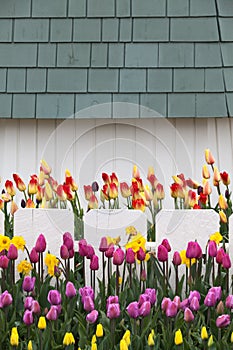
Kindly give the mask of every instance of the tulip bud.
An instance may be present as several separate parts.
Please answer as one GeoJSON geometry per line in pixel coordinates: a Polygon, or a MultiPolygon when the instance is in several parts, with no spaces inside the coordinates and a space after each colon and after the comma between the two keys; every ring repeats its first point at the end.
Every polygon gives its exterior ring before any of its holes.
{"type": "Polygon", "coordinates": [[[10,245],[7,255],[8,259],[12,260],[16,260],[18,257],[18,251],[15,245],[14,244],[10,244],[10,245]]]}
{"type": "Polygon", "coordinates": [[[25,310],[23,318],[23,322],[28,326],[31,326],[29,325],[33,324],[34,321],[32,311],[28,310],[25,310]]]}
{"type": "Polygon", "coordinates": [[[100,324],[97,324],[96,329],[96,337],[100,338],[103,337],[104,331],[103,333],[103,328],[102,324],[98,323],[100,324]]]}
{"type": "Polygon", "coordinates": [[[86,320],[86,321],[90,323],[91,324],[95,323],[97,321],[98,315],[98,311],[96,310],[92,310],[88,315],[87,313],[86,320]]]}
{"type": "Polygon", "coordinates": [[[134,301],[136,302],[131,302],[127,307],[126,309],[130,317],[135,319],[139,317],[139,307],[138,302],[134,301]]]}
{"type": "Polygon", "coordinates": [[[113,254],[113,264],[116,265],[121,265],[123,263],[124,259],[124,252],[121,248],[117,248],[115,252],[113,254]]]}
{"type": "Polygon", "coordinates": [[[208,246],[208,253],[210,257],[216,257],[217,253],[217,245],[215,241],[209,241],[208,246]]]}
{"type": "Polygon", "coordinates": [[[184,320],[188,323],[192,322],[194,320],[194,316],[191,310],[187,307],[184,312],[184,320]]]}
{"type": "Polygon", "coordinates": [[[220,248],[217,252],[216,258],[216,262],[219,264],[222,264],[222,260],[224,255],[225,255],[225,252],[223,248],[220,248]]]}
{"type": "Polygon", "coordinates": [[[19,345],[19,337],[17,329],[17,327],[13,327],[11,331],[10,342],[11,346],[16,347],[19,345]]]}
{"type": "Polygon", "coordinates": [[[168,252],[166,248],[165,249],[164,245],[160,244],[158,247],[158,254],[157,252],[158,259],[160,262],[164,262],[168,260],[168,252]]]}
{"type": "Polygon", "coordinates": [[[110,303],[107,309],[107,317],[110,319],[114,319],[119,317],[120,315],[120,307],[118,303],[112,303],[111,305],[110,303]]]}
{"type": "Polygon", "coordinates": [[[230,179],[229,174],[224,171],[225,172],[220,173],[221,179],[224,185],[227,186],[230,184],[230,179]]]}
{"type": "Polygon", "coordinates": [[[201,339],[204,340],[208,339],[208,335],[207,330],[205,326],[203,326],[201,330],[201,339]]]}
{"type": "Polygon", "coordinates": [[[50,290],[48,294],[48,298],[47,298],[50,304],[53,305],[57,305],[61,304],[61,295],[59,291],[57,290],[50,290]]]}
{"type": "Polygon", "coordinates": [[[222,315],[224,312],[224,305],[222,300],[220,301],[219,302],[216,308],[216,312],[218,315],[222,315]]]}
{"type": "Polygon", "coordinates": [[[37,327],[41,330],[47,329],[46,328],[46,318],[43,316],[42,315],[39,319],[37,327]]]}
{"type": "Polygon", "coordinates": [[[33,291],[35,284],[36,279],[35,277],[25,276],[23,282],[22,287],[24,291],[28,293],[32,291],[33,291]]]}
{"type": "Polygon", "coordinates": [[[167,239],[163,239],[162,243],[161,243],[167,250],[169,253],[171,251],[171,247],[168,240],[167,239]]]}
{"type": "Polygon", "coordinates": [[[0,258],[0,268],[5,269],[7,269],[8,268],[9,260],[7,256],[5,255],[1,255],[0,258]]]}
{"type": "Polygon", "coordinates": [[[228,295],[226,299],[225,304],[228,309],[233,309],[233,295],[228,295]]]}
{"type": "Polygon", "coordinates": [[[100,252],[106,252],[108,250],[108,246],[107,237],[103,236],[105,237],[102,237],[100,242],[99,249],[100,252]]]}
{"type": "Polygon", "coordinates": [[[69,281],[68,281],[66,285],[66,291],[65,293],[68,298],[72,298],[76,296],[76,290],[73,283],[69,281]]]}
{"type": "Polygon", "coordinates": [[[175,266],[177,266],[181,265],[182,260],[181,259],[180,255],[178,251],[175,251],[173,256],[173,260],[172,261],[175,266]]]}
{"type": "Polygon", "coordinates": [[[126,251],[126,262],[129,264],[133,264],[135,261],[135,254],[132,248],[128,248],[126,251]]]}
{"type": "Polygon", "coordinates": [[[140,261],[144,261],[146,257],[146,254],[142,248],[141,246],[137,252],[137,259],[140,261]]]}
{"type": "Polygon", "coordinates": [[[69,252],[67,246],[63,244],[60,248],[60,255],[63,260],[65,260],[69,259],[69,252]]]}
{"type": "Polygon", "coordinates": [[[206,149],[205,152],[205,159],[208,165],[209,164],[211,165],[215,163],[215,160],[212,154],[209,149],[206,149]]]}
{"type": "Polygon", "coordinates": [[[166,309],[166,316],[172,318],[176,316],[178,311],[177,305],[174,301],[170,301],[169,299],[166,309]]]}
{"type": "Polygon", "coordinates": [[[110,244],[107,251],[105,252],[105,256],[110,259],[111,258],[113,257],[114,251],[114,245],[112,244],[110,244]]]}
{"type": "Polygon", "coordinates": [[[98,256],[94,254],[91,258],[90,265],[90,269],[93,270],[97,270],[99,269],[99,265],[98,256]]]}
{"type": "Polygon", "coordinates": [[[8,306],[12,304],[13,299],[11,294],[6,290],[0,295],[0,308],[3,308],[8,306]]]}
{"type": "Polygon", "coordinates": [[[56,306],[54,305],[52,305],[50,309],[46,315],[46,318],[51,321],[53,321],[57,320],[58,316],[58,310],[56,306]]]}
{"type": "Polygon", "coordinates": [[[83,306],[85,311],[89,312],[93,310],[94,310],[94,303],[92,298],[90,297],[92,296],[85,296],[83,302],[83,306]]]}
{"type": "Polygon", "coordinates": [[[228,208],[228,205],[225,199],[221,193],[219,196],[218,202],[220,209],[224,210],[228,208]]]}
{"type": "Polygon", "coordinates": [[[121,194],[123,198],[127,198],[131,196],[131,192],[129,187],[127,183],[125,182],[121,183],[120,184],[120,188],[121,194]]]}
{"type": "Polygon", "coordinates": [[[151,310],[151,305],[149,301],[146,301],[140,306],[139,311],[139,315],[143,317],[145,317],[149,315],[151,310]]]}
{"type": "Polygon", "coordinates": [[[40,234],[38,238],[37,239],[36,243],[35,248],[38,253],[41,253],[45,251],[46,249],[46,242],[45,238],[43,234],[40,234]]]}
{"type": "Polygon", "coordinates": [[[37,263],[39,260],[39,254],[37,252],[35,247],[33,248],[32,249],[30,253],[30,257],[29,255],[31,263],[37,263]]]}
{"type": "Polygon", "coordinates": [[[223,258],[222,259],[222,264],[223,268],[228,269],[231,267],[231,262],[230,258],[228,254],[224,254],[223,258]]]}
{"type": "Polygon", "coordinates": [[[202,171],[202,177],[205,179],[209,179],[210,177],[209,169],[208,168],[206,164],[204,166],[203,164],[202,171]]]}

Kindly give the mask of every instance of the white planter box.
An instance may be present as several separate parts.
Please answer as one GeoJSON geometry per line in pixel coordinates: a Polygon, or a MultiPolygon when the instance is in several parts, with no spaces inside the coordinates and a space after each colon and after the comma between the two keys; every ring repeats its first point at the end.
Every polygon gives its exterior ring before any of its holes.
{"type": "Polygon", "coordinates": [[[0,210],[0,234],[3,235],[4,235],[4,215],[0,210]]]}
{"type": "MultiPolygon", "coordinates": [[[[50,250],[50,253],[60,257],[60,247],[63,242],[63,238],[62,237],[65,232],[69,232],[74,236],[74,219],[73,214],[70,210],[56,209],[28,209],[20,209],[15,213],[14,222],[14,236],[23,236],[26,242],[27,247],[30,251],[34,246],[38,236],[42,233],[45,237],[47,242],[47,246],[46,251],[50,250]]],[[[25,255],[22,255],[18,258],[24,259],[25,255]]]]}

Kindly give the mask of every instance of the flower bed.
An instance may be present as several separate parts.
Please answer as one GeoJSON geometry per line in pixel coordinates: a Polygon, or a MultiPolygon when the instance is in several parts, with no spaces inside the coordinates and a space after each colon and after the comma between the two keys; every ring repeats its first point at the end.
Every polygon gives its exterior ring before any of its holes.
{"type": "Polygon", "coordinates": [[[186,250],[173,252],[168,241],[164,239],[155,252],[146,251],[146,239],[132,227],[128,227],[127,231],[129,235],[128,243],[122,246],[118,239],[103,236],[98,249],[103,257],[99,263],[95,249],[84,240],[79,241],[79,249],[76,257],[80,262],[73,271],[70,267],[75,256],[73,239],[69,233],[64,233],[60,249],[60,258],[51,254],[42,233],[36,240],[34,247],[28,247],[22,237],[9,238],[4,236],[0,236],[0,264],[1,272],[0,317],[1,321],[0,336],[0,349],[7,349],[79,349],[83,350],[106,349],[134,350],[153,349],[217,349],[230,348],[233,341],[233,329],[232,320],[233,298],[229,284],[229,269],[231,265],[229,256],[220,245],[222,237],[219,233],[212,234],[204,252],[196,241],[190,241],[187,245],[186,250]],[[173,288],[170,282],[170,269],[174,269],[175,283],[173,288]],[[18,252],[21,248],[25,254],[25,260],[18,261],[18,252]],[[102,278],[97,281],[96,273],[102,263],[102,278]],[[89,271],[83,271],[85,260],[89,261],[89,271]],[[85,284],[86,273],[90,273],[90,285],[85,284]],[[15,265],[21,277],[15,280],[15,265]],[[181,265],[185,265],[185,274],[181,274],[181,265]],[[169,263],[169,254],[172,258],[172,264],[169,263]]]}

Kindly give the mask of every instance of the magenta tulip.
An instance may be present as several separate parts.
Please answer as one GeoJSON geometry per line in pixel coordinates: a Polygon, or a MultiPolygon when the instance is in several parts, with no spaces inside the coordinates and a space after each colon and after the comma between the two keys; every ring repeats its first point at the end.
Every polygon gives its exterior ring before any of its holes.
{"type": "Polygon", "coordinates": [[[100,252],[106,252],[108,249],[108,244],[107,239],[106,237],[102,237],[100,242],[99,249],[100,252]]]}
{"type": "Polygon", "coordinates": [[[38,253],[41,253],[45,251],[46,249],[46,240],[43,234],[40,234],[38,238],[37,239],[36,243],[35,248],[38,253]]]}
{"type": "Polygon", "coordinates": [[[68,250],[72,250],[74,247],[74,241],[72,236],[69,232],[65,232],[63,235],[63,243],[67,248],[68,250]]]}
{"type": "Polygon", "coordinates": [[[135,254],[132,248],[128,248],[126,251],[126,262],[129,264],[133,264],[135,261],[135,254]]]}
{"type": "Polygon", "coordinates": [[[51,305],[57,305],[61,304],[61,295],[59,291],[57,290],[50,290],[48,294],[48,300],[51,305]]]}
{"type": "Polygon", "coordinates": [[[171,299],[167,297],[164,297],[161,304],[161,307],[164,312],[166,312],[166,310],[168,306],[168,305],[171,301],[171,299]]]}
{"type": "Polygon", "coordinates": [[[181,265],[182,260],[181,259],[180,253],[177,251],[175,251],[173,255],[173,259],[172,261],[175,266],[177,266],[181,265]]]}
{"type": "Polygon", "coordinates": [[[231,265],[231,261],[229,256],[230,255],[226,253],[226,255],[225,253],[222,259],[222,264],[223,268],[228,269],[230,269],[231,265]]]}
{"type": "Polygon", "coordinates": [[[176,303],[172,301],[169,301],[166,308],[166,312],[165,312],[167,317],[172,318],[176,316],[178,311],[178,309],[176,303]]]}
{"type": "Polygon", "coordinates": [[[25,276],[23,282],[22,287],[24,291],[28,293],[32,291],[33,291],[35,284],[36,279],[35,277],[25,276]]]}
{"type": "Polygon", "coordinates": [[[143,317],[145,317],[149,315],[151,310],[151,305],[149,301],[146,301],[140,306],[139,311],[139,315],[143,317]]]}
{"type": "Polygon", "coordinates": [[[33,248],[32,249],[30,253],[30,257],[29,255],[30,259],[30,262],[33,263],[37,263],[39,260],[39,256],[38,252],[37,252],[35,247],[33,248]]]}
{"type": "Polygon", "coordinates": [[[132,302],[128,305],[126,309],[130,317],[135,319],[139,317],[139,306],[138,302],[134,301],[135,302],[132,302]]]}
{"type": "Polygon", "coordinates": [[[37,315],[41,313],[41,309],[38,301],[37,300],[33,300],[32,303],[31,307],[31,311],[35,314],[37,314],[37,315]]]}
{"type": "Polygon", "coordinates": [[[91,258],[90,265],[90,269],[95,271],[96,270],[100,269],[99,268],[99,261],[98,256],[94,254],[91,258]]]}
{"type": "Polygon", "coordinates": [[[0,295],[0,308],[4,308],[12,304],[13,299],[11,294],[6,290],[0,295]]]}
{"type": "Polygon", "coordinates": [[[79,246],[79,251],[78,251],[80,256],[84,257],[87,256],[87,241],[85,239],[81,239],[78,244],[79,246]]]}
{"type": "Polygon", "coordinates": [[[192,311],[196,311],[199,310],[200,306],[200,304],[198,299],[195,295],[191,300],[190,304],[190,308],[192,311]]]}
{"type": "Polygon", "coordinates": [[[9,260],[16,260],[18,257],[18,251],[15,245],[14,244],[10,244],[9,250],[8,251],[7,256],[9,260]]]}
{"type": "Polygon", "coordinates": [[[109,304],[109,305],[107,309],[107,317],[110,319],[114,319],[119,317],[120,315],[120,307],[118,303],[113,303],[109,304]]]}
{"type": "Polygon", "coordinates": [[[91,324],[95,323],[97,321],[98,315],[98,311],[96,310],[92,310],[88,315],[87,313],[86,320],[86,321],[90,323],[91,324]]]}
{"type": "Polygon", "coordinates": [[[87,256],[86,254],[87,259],[91,259],[95,254],[95,250],[94,250],[93,246],[88,244],[86,248],[87,250],[87,256]]]}
{"type": "Polygon", "coordinates": [[[52,305],[50,309],[46,315],[46,318],[51,321],[53,321],[57,320],[58,316],[58,310],[56,306],[54,305],[52,305]]]}
{"type": "Polygon", "coordinates": [[[84,287],[79,289],[79,293],[81,297],[82,303],[84,303],[84,299],[86,296],[90,296],[93,301],[94,299],[94,291],[91,287],[87,286],[84,287]]]}
{"type": "Polygon", "coordinates": [[[149,300],[152,306],[156,303],[156,290],[152,288],[148,288],[145,290],[145,294],[149,296],[149,300]]]}
{"type": "Polygon", "coordinates": [[[67,297],[71,299],[72,298],[76,296],[76,290],[74,284],[72,282],[68,281],[66,285],[66,289],[65,293],[67,297]]]}
{"type": "Polygon", "coordinates": [[[106,305],[107,309],[110,304],[114,304],[117,303],[115,304],[119,303],[119,299],[118,296],[109,296],[107,299],[106,305]]]}
{"type": "Polygon", "coordinates": [[[161,243],[167,250],[169,253],[171,251],[171,247],[168,240],[167,239],[163,239],[162,243],[161,243]]]}
{"type": "Polygon", "coordinates": [[[0,268],[5,269],[7,269],[8,268],[9,260],[6,255],[1,255],[0,258],[0,268]]]}
{"type": "Polygon", "coordinates": [[[204,300],[204,304],[209,307],[211,307],[215,306],[215,305],[217,302],[217,298],[215,293],[213,292],[208,292],[204,300]]]}
{"type": "Polygon", "coordinates": [[[216,262],[221,265],[222,263],[223,256],[225,255],[225,252],[223,248],[219,248],[219,250],[217,252],[216,258],[216,262]]]}
{"type": "Polygon", "coordinates": [[[191,241],[189,242],[188,243],[188,244],[186,252],[186,257],[190,259],[195,258],[197,259],[201,257],[202,255],[202,251],[200,245],[195,241],[191,241]]]}
{"type": "Polygon", "coordinates": [[[218,328],[222,328],[226,327],[230,324],[231,320],[230,319],[230,315],[228,314],[224,314],[219,316],[218,317],[216,320],[216,325],[218,328]]]}
{"type": "Polygon", "coordinates": [[[217,253],[217,245],[215,241],[209,241],[208,248],[208,253],[210,257],[216,257],[217,253]]]}
{"type": "Polygon", "coordinates": [[[158,254],[157,252],[158,259],[160,262],[164,262],[168,260],[168,252],[166,248],[161,244],[158,247],[158,254]]]}
{"type": "Polygon", "coordinates": [[[90,296],[86,296],[84,297],[83,306],[85,311],[89,312],[93,310],[94,310],[94,304],[93,300],[90,296]]]}
{"type": "Polygon", "coordinates": [[[233,295],[228,295],[226,299],[225,304],[228,309],[233,309],[233,295]]]}
{"type": "Polygon", "coordinates": [[[24,304],[24,308],[30,310],[31,310],[33,301],[34,301],[33,297],[29,296],[25,298],[24,304]]]}
{"type": "Polygon", "coordinates": [[[124,259],[124,252],[121,248],[117,248],[113,254],[113,264],[116,265],[121,265],[123,263],[124,259]]]}
{"type": "Polygon", "coordinates": [[[25,310],[23,317],[23,322],[28,326],[29,326],[34,323],[33,315],[32,311],[28,310],[25,310]]]}
{"type": "Polygon", "coordinates": [[[114,253],[114,251],[115,249],[113,244],[110,244],[108,248],[105,252],[106,259],[107,258],[112,258],[114,253]]]}
{"type": "Polygon", "coordinates": [[[66,245],[63,244],[60,248],[60,255],[63,260],[65,260],[69,259],[69,251],[66,245]]]}
{"type": "Polygon", "coordinates": [[[144,261],[146,256],[146,254],[144,250],[140,247],[138,251],[137,252],[137,259],[140,261],[144,261]]]}

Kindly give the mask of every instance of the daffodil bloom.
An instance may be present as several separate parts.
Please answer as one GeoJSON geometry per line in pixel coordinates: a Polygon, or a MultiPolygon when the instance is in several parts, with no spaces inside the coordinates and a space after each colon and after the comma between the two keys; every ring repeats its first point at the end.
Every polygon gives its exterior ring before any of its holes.
{"type": "Polygon", "coordinates": [[[15,245],[15,247],[19,250],[20,248],[20,250],[24,251],[24,246],[25,248],[26,243],[23,237],[21,236],[15,236],[11,239],[11,243],[15,245]]]}
{"type": "Polygon", "coordinates": [[[54,276],[54,270],[55,266],[58,266],[59,262],[59,261],[56,257],[56,256],[49,253],[47,253],[45,259],[45,263],[48,269],[48,273],[50,276],[54,276]]]}
{"type": "Polygon", "coordinates": [[[0,251],[4,250],[8,250],[10,246],[11,242],[9,237],[2,235],[0,235],[0,251]]]}
{"type": "Polygon", "coordinates": [[[146,246],[146,241],[145,237],[143,237],[139,232],[137,235],[132,237],[131,241],[129,241],[125,246],[126,251],[127,249],[132,248],[133,251],[136,252],[141,248],[145,251],[146,251],[145,244],[146,246]]]}
{"type": "Polygon", "coordinates": [[[208,335],[207,330],[205,326],[203,326],[201,330],[201,339],[203,340],[208,339],[208,335]]]}
{"type": "Polygon", "coordinates": [[[96,337],[101,338],[99,337],[103,337],[103,328],[102,324],[98,323],[100,324],[97,324],[96,331],[96,337]]]}
{"type": "Polygon", "coordinates": [[[18,272],[23,274],[24,275],[29,275],[29,274],[33,267],[32,266],[30,262],[26,260],[24,260],[20,262],[17,267],[18,272]]]}
{"type": "Polygon", "coordinates": [[[64,337],[63,340],[63,345],[69,346],[67,345],[75,344],[75,340],[73,335],[70,331],[70,333],[67,332],[64,337]]]}
{"type": "Polygon", "coordinates": [[[154,346],[155,344],[152,332],[151,332],[148,337],[148,345],[150,346],[154,346]]]}
{"type": "Polygon", "coordinates": [[[28,343],[27,350],[33,350],[32,342],[31,339],[28,343]]]}
{"type": "Polygon", "coordinates": [[[17,327],[13,327],[11,331],[10,342],[11,345],[14,346],[18,346],[19,344],[19,337],[17,329],[17,327]]]}
{"type": "Polygon", "coordinates": [[[221,241],[222,241],[223,237],[220,233],[221,232],[215,232],[215,233],[211,235],[209,239],[216,242],[216,243],[218,246],[221,241]]]}
{"type": "Polygon", "coordinates": [[[179,345],[183,343],[183,337],[180,329],[178,329],[175,333],[175,340],[174,340],[176,345],[179,345]]]}
{"type": "Polygon", "coordinates": [[[46,329],[46,320],[44,316],[41,316],[39,319],[38,324],[38,328],[42,330],[46,329]]]}
{"type": "Polygon", "coordinates": [[[137,231],[135,227],[133,226],[127,226],[125,230],[127,235],[135,236],[137,233],[137,231]]]}
{"type": "MultiPolygon", "coordinates": [[[[187,265],[185,266],[190,267],[190,259],[186,257],[186,250],[182,250],[181,252],[180,250],[181,263],[187,265]]],[[[193,257],[191,260],[191,265],[193,265],[196,261],[195,257],[194,259],[193,257]]]]}
{"type": "Polygon", "coordinates": [[[208,347],[211,347],[212,346],[214,342],[213,339],[213,335],[210,335],[208,342],[208,347]]]}

